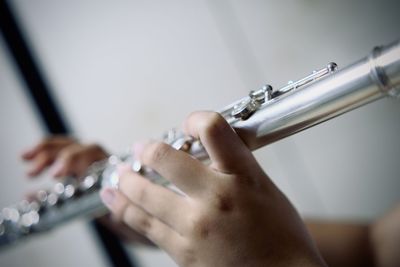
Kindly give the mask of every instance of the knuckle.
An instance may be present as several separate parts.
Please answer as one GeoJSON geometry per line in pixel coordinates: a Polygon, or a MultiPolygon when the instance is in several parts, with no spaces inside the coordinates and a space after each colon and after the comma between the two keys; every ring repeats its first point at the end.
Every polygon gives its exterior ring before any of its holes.
{"type": "Polygon", "coordinates": [[[150,164],[154,163],[156,164],[163,161],[166,157],[168,157],[170,149],[169,145],[166,144],[162,142],[156,142],[147,146],[144,150],[142,156],[142,160],[144,164],[150,164]]]}
{"type": "Polygon", "coordinates": [[[141,233],[147,235],[152,227],[152,220],[147,216],[139,216],[137,223],[138,228],[141,233]]]}
{"type": "Polygon", "coordinates": [[[148,197],[148,193],[147,186],[141,186],[138,190],[136,194],[137,194],[136,196],[138,203],[142,203],[147,201],[148,197]]]}
{"type": "Polygon", "coordinates": [[[95,143],[91,143],[87,145],[87,149],[94,152],[102,152],[103,150],[101,146],[99,144],[95,143]]]}
{"type": "Polygon", "coordinates": [[[77,148],[79,147],[73,146],[63,149],[60,153],[60,158],[61,158],[66,161],[78,161],[81,155],[80,151],[81,150],[77,148]]]}
{"type": "Polygon", "coordinates": [[[123,217],[123,221],[130,225],[140,233],[144,235],[147,235],[152,227],[152,218],[143,212],[140,212],[130,206],[125,209],[125,211],[122,215],[123,217]]]}
{"type": "Polygon", "coordinates": [[[190,221],[189,228],[191,233],[197,238],[205,239],[209,236],[212,229],[212,219],[207,215],[202,213],[198,213],[191,216],[190,221]]]}
{"type": "Polygon", "coordinates": [[[113,219],[118,222],[125,221],[129,221],[129,216],[130,218],[129,212],[128,203],[120,198],[118,198],[118,201],[114,202],[113,205],[112,211],[113,219]]]}
{"type": "Polygon", "coordinates": [[[201,126],[200,131],[202,131],[204,136],[217,136],[219,135],[228,129],[228,125],[224,118],[218,113],[214,112],[210,112],[202,123],[201,126]]]}

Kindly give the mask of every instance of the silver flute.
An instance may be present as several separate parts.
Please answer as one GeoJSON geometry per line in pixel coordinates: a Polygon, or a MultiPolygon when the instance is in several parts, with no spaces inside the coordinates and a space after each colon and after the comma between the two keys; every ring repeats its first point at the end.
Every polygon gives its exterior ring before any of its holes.
{"type": "MultiPolygon", "coordinates": [[[[249,95],[227,106],[219,112],[227,121],[251,150],[259,148],[318,124],[356,108],[386,96],[400,97],[400,40],[389,45],[374,48],[368,56],[341,70],[337,70],[337,64],[329,63],[326,67],[294,82],[290,82],[282,88],[274,90],[270,85],[266,85],[259,90],[251,91],[249,95]]],[[[119,163],[129,163],[133,171],[141,173],[153,182],[169,188],[179,193],[183,193],[171,183],[150,169],[134,160],[132,153],[127,153],[121,156],[113,155],[101,162],[96,162],[88,168],[87,174],[82,180],[68,178],[62,183],[56,183],[52,189],[38,191],[34,199],[29,201],[23,200],[16,204],[2,209],[0,216],[0,247],[6,247],[10,244],[36,233],[44,232],[71,219],[86,215],[94,217],[106,214],[107,210],[101,201],[98,193],[101,188],[109,186],[118,187],[118,175],[116,169],[119,163]]],[[[199,141],[184,135],[180,131],[173,129],[165,134],[162,140],[177,149],[184,151],[205,162],[209,157],[199,141]]]]}

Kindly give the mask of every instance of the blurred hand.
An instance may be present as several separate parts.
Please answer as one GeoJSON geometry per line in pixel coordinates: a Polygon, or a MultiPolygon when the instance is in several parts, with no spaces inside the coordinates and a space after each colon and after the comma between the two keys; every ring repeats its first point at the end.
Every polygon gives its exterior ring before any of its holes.
{"type": "Polygon", "coordinates": [[[372,243],[372,248],[374,252],[375,259],[377,266],[384,267],[396,267],[400,266],[400,256],[399,252],[400,242],[400,203],[395,208],[374,223],[371,227],[371,234],[370,232],[372,243]]]}
{"type": "Polygon", "coordinates": [[[108,188],[101,192],[102,199],[115,216],[132,228],[141,233],[167,252],[180,266],[325,266],[306,229],[296,210],[262,170],[249,150],[220,115],[209,112],[197,112],[188,117],[184,128],[186,134],[200,139],[210,156],[211,164],[205,165],[188,154],[174,149],[165,143],[154,142],[135,149],[141,163],[153,169],[181,189],[187,195],[180,195],[153,183],[128,168],[121,168],[119,190],[108,188]]]}
{"type": "Polygon", "coordinates": [[[40,174],[46,169],[50,167],[51,176],[60,177],[70,176],[79,177],[85,174],[86,170],[92,163],[107,158],[108,154],[102,147],[96,144],[84,144],[80,143],[75,139],[65,136],[53,136],[46,138],[42,141],[22,154],[22,158],[27,161],[31,162],[31,167],[27,174],[32,177],[40,174]]]}
{"type": "Polygon", "coordinates": [[[314,237],[320,252],[330,267],[340,267],[344,266],[361,267],[369,266],[386,267],[400,267],[400,256],[399,252],[400,242],[400,204],[396,204],[398,205],[388,213],[372,223],[361,222],[308,220],[307,225],[312,236],[314,237]]]}
{"type": "MultiPolygon", "coordinates": [[[[27,175],[34,176],[38,175],[48,168],[50,168],[51,172],[54,177],[61,177],[70,176],[78,178],[84,175],[89,166],[96,161],[103,160],[109,156],[107,152],[100,146],[96,144],[85,144],[79,143],[76,139],[66,136],[51,136],[46,138],[42,141],[22,154],[22,158],[32,164],[31,168],[27,175]]],[[[106,215],[97,219],[106,226],[122,239],[133,242],[138,242],[145,245],[153,245],[150,241],[110,215],[106,215]]],[[[27,200],[34,200],[37,192],[31,192],[26,195],[27,200]]]]}

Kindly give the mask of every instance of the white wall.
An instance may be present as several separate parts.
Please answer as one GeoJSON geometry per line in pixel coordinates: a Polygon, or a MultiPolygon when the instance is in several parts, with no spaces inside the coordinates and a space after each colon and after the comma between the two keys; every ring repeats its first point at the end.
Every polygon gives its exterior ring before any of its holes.
{"type": "MultiPolygon", "coordinates": [[[[50,187],[51,181],[42,177],[36,180],[27,181],[25,173],[28,168],[20,159],[20,154],[43,137],[43,133],[38,119],[34,113],[24,89],[12,60],[6,52],[4,40],[0,38],[0,123],[1,127],[0,136],[1,143],[0,170],[0,209],[21,200],[28,193],[35,189],[50,187]]],[[[107,266],[106,260],[100,253],[91,231],[84,220],[77,221],[43,235],[27,240],[15,246],[0,251],[0,266],[5,267],[40,266],[58,266],[62,267],[79,266],[107,266]],[[82,253],[86,257],[76,257],[82,253]]]]}
{"type": "MultiPolygon", "coordinates": [[[[333,60],[344,66],[367,54],[374,45],[387,43],[400,37],[400,22],[398,1],[319,1],[315,0],[287,1],[181,1],[83,1],[15,0],[13,2],[52,86],[56,89],[56,96],[78,136],[85,140],[97,140],[113,151],[119,151],[136,140],[160,136],[163,131],[180,123],[190,111],[201,109],[218,109],[267,82],[278,88],[289,80],[299,78],[333,60]]],[[[288,195],[305,216],[369,220],[380,214],[398,200],[400,145],[397,141],[400,130],[400,103],[387,98],[255,152],[269,174],[288,195]]],[[[135,253],[144,266],[174,266],[164,255],[135,247],[135,253]]],[[[55,242],[59,242],[67,252],[72,244],[55,238],[55,242]]],[[[22,135],[15,143],[21,149],[27,143],[22,135]]],[[[59,231],[73,236],[74,230],[67,227],[59,231]]],[[[38,262],[44,258],[42,253],[32,253],[38,262]]],[[[9,185],[2,184],[1,191],[6,187],[15,188],[12,181],[9,185]]],[[[16,150],[1,157],[9,159],[16,150]]],[[[0,253],[0,263],[7,257],[0,253]]],[[[92,250],[91,259],[99,254],[92,250]]],[[[90,265],[99,265],[95,259],[90,265]]]]}

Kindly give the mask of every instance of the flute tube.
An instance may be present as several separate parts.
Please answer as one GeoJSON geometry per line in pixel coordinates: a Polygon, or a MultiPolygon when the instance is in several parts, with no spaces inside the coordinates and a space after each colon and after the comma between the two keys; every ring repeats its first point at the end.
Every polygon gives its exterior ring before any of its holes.
{"type": "MultiPolygon", "coordinates": [[[[240,120],[230,113],[232,109],[240,100],[226,107],[221,113],[227,120],[250,149],[254,150],[313,126],[358,107],[388,95],[393,96],[400,96],[400,41],[388,46],[375,48],[369,56],[342,70],[336,72],[302,87],[292,90],[282,90],[283,94],[268,100],[245,120],[240,120]]],[[[128,157],[111,156],[107,161],[95,164],[88,170],[88,178],[97,176],[96,183],[84,186],[84,190],[73,196],[63,200],[57,204],[51,205],[40,202],[38,209],[33,209],[28,212],[20,210],[15,206],[6,209],[7,212],[0,212],[0,247],[5,246],[27,236],[50,229],[61,223],[82,215],[89,215],[93,216],[107,212],[98,195],[98,191],[102,184],[108,186],[118,184],[116,165],[121,162],[128,162],[133,157],[130,153],[128,157]],[[18,219],[32,215],[32,224],[27,225],[25,221],[18,219]]],[[[191,144],[188,153],[201,160],[205,160],[208,156],[200,142],[196,141],[191,144]]],[[[152,181],[174,189],[173,185],[153,171],[144,169],[144,175],[152,181]]],[[[185,142],[185,137],[174,134],[170,143],[174,146],[185,142]]],[[[76,190],[81,188],[77,185],[76,190]]]]}
{"type": "Polygon", "coordinates": [[[386,47],[379,47],[374,49],[370,56],[363,59],[346,68],[304,88],[289,93],[265,103],[262,108],[253,114],[250,119],[242,121],[238,120],[231,124],[234,129],[250,149],[254,150],[261,147],[296,133],[375,100],[387,95],[398,95],[400,90],[400,41],[386,47]]]}

